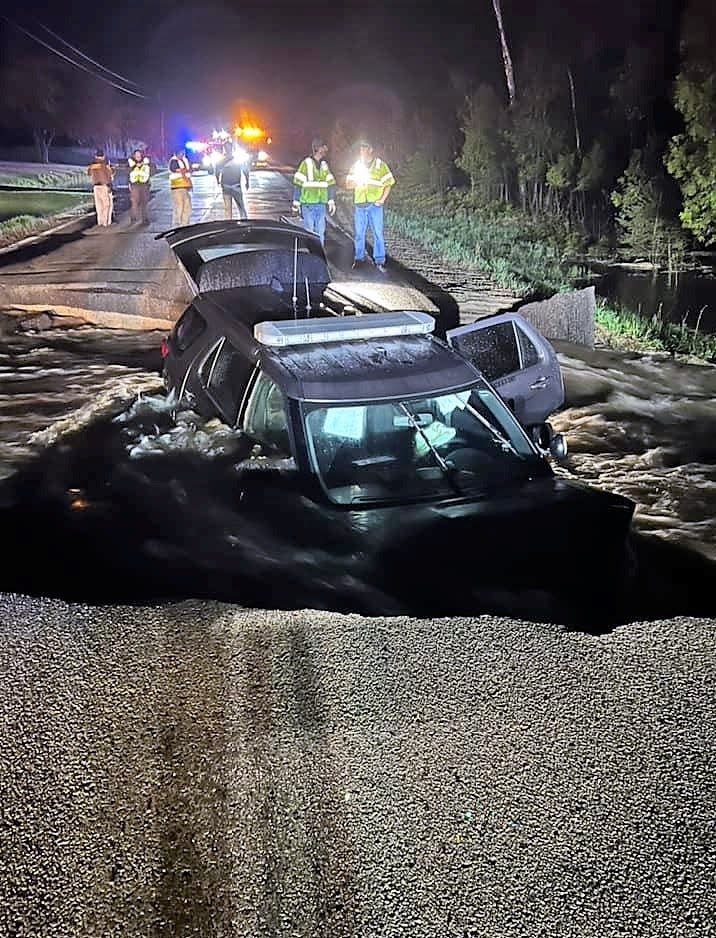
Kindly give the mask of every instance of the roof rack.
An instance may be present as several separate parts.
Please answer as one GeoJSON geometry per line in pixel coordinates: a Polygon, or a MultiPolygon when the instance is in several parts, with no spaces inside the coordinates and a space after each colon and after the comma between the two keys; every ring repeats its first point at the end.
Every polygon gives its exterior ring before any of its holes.
{"type": "Polygon", "coordinates": [[[309,318],[298,320],[272,321],[259,323],[254,326],[254,338],[265,346],[279,347],[391,337],[432,333],[435,326],[435,319],[427,313],[416,311],[396,311],[392,312],[338,317],[309,318]]]}

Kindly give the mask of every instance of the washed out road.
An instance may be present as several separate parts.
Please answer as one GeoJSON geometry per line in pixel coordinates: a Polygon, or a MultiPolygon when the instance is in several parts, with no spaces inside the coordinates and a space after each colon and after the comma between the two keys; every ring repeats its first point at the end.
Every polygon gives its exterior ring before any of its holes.
{"type": "MultiPolygon", "coordinates": [[[[80,313],[93,322],[117,328],[164,328],[178,317],[191,299],[191,291],[169,247],[154,236],[172,227],[172,208],[167,179],[158,176],[154,181],[149,211],[151,224],[145,227],[131,225],[126,211],[108,228],[75,224],[20,248],[0,253],[0,307],[45,308],[67,313],[80,313]]],[[[290,213],[292,188],[285,175],[276,171],[256,170],[251,173],[251,185],[246,195],[249,218],[277,219],[290,213]]],[[[224,219],[223,198],[213,175],[199,173],[194,176],[191,223],[224,219]]],[[[329,234],[328,255],[336,278],[351,276],[352,244],[346,234],[331,225],[329,234]]],[[[402,280],[394,268],[389,281],[402,280]]]]}
{"type": "MultiPolygon", "coordinates": [[[[271,577],[267,577],[266,609],[196,600],[146,605],[100,605],[0,592],[0,937],[111,936],[274,936],[504,938],[707,938],[716,934],[716,745],[714,619],[679,617],[667,621],[633,622],[593,635],[559,626],[484,615],[428,620],[271,609],[271,577]]],[[[21,336],[2,349],[3,414],[16,423],[53,423],[52,408],[104,388],[108,415],[117,385],[152,378],[126,334],[87,338],[75,331],[50,338],[21,336]],[[43,412],[30,389],[57,386],[60,403],[43,412]]],[[[165,246],[151,235],[169,225],[168,196],[158,194],[150,233],[92,232],[0,268],[0,283],[29,263],[36,289],[62,290],[67,275],[77,276],[70,294],[104,297],[86,288],[119,267],[117,286],[150,271],[145,294],[160,305],[164,278],[183,284],[165,246]]],[[[250,213],[284,212],[288,183],[268,173],[249,193],[250,213]]],[[[221,214],[222,201],[206,176],[206,191],[195,195],[196,212],[221,214]]],[[[586,410],[571,418],[579,440],[593,424],[603,436],[605,422],[586,410]]],[[[594,398],[597,375],[584,375],[582,409],[594,398]]],[[[81,492],[67,493],[80,512],[87,508],[81,492]]],[[[74,445],[57,429],[58,450],[74,445]]],[[[671,366],[655,363],[662,384],[671,366]]],[[[649,364],[629,381],[647,381],[649,364]]],[[[87,580],[100,574],[87,562],[87,580]]],[[[5,461],[16,458],[9,440],[5,461]]]]}

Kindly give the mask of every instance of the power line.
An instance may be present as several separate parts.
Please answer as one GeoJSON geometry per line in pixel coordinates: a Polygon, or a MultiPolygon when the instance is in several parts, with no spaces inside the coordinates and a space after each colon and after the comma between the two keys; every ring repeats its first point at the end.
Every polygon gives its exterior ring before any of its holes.
{"type": "Polygon", "coordinates": [[[146,95],[122,86],[100,74],[97,73],[83,64],[74,60],[30,32],[26,29],[0,13],[1,18],[13,26],[33,40],[41,45],[70,64],[107,83],[122,92],[139,98],[146,99],[146,95]]]}
{"type": "Polygon", "coordinates": [[[37,24],[50,35],[77,54],[97,67],[128,85],[132,85],[136,88],[140,87],[137,83],[107,68],[74,46],[36,19],[37,24]]]}

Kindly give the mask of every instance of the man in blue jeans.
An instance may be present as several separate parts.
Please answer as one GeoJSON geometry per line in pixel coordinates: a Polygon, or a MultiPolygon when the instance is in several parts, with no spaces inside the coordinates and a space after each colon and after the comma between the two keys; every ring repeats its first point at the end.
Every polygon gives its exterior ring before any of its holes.
{"type": "Polygon", "coordinates": [[[317,138],[312,141],[312,154],[304,159],[297,168],[293,178],[294,187],[292,208],[294,212],[300,212],[306,229],[317,234],[325,247],[326,210],[332,216],[335,212],[335,190],[336,182],[326,159],[328,148],[323,140],[317,138]]]}
{"type": "Polygon", "coordinates": [[[373,259],[377,268],[381,273],[385,272],[386,253],[384,239],[384,205],[396,180],[389,167],[380,157],[376,156],[371,142],[363,139],[359,144],[359,159],[351,169],[346,181],[347,188],[354,190],[354,245],[355,257],[353,268],[360,267],[365,261],[365,240],[369,226],[373,236],[373,259]]]}

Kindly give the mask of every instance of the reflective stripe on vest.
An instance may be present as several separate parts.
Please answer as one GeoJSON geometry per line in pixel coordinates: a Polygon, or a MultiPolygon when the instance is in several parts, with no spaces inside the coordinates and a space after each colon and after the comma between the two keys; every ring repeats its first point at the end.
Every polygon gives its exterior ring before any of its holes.
{"type": "Polygon", "coordinates": [[[348,181],[353,182],[355,186],[354,191],[354,203],[359,204],[377,201],[381,196],[385,188],[395,184],[395,179],[387,164],[377,156],[368,167],[358,163],[352,168],[348,176],[348,181]]]}
{"type": "Polygon", "coordinates": [[[328,188],[335,185],[335,178],[326,161],[322,160],[318,166],[312,157],[307,157],[300,165],[294,174],[293,181],[294,185],[301,188],[300,202],[305,204],[327,203],[328,188]]]}
{"type": "Polygon", "coordinates": [[[185,170],[183,172],[169,171],[170,188],[192,188],[192,183],[189,175],[190,171],[189,163],[186,159],[179,157],[173,157],[170,161],[170,166],[173,159],[185,170]]]}
{"type": "Polygon", "coordinates": [[[142,161],[138,162],[129,157],[128,164],[130,169],[129,178],[130,183],[136,184],[141,183],[148,183],[150,176],[150,166],[149,159],[145,157],[142,161]]]}

